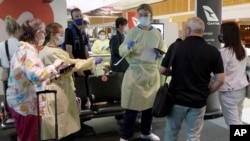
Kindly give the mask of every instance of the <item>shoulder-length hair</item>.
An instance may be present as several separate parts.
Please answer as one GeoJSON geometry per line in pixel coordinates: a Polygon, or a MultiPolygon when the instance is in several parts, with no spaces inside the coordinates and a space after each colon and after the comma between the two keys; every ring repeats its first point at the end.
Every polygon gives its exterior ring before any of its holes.
{"type": "Polygon", "coordinates": [[[242,60],[246,57],[246,53],[244,47],[242,46],[240,32],[239,26],[234,22],[226,22],[228,23],[223,23],[221,26],[221,32],[223,35],[223,39],[225,43],[225,47],[230,49],[236,56],[237,60],[241,61],[242,60]]]}

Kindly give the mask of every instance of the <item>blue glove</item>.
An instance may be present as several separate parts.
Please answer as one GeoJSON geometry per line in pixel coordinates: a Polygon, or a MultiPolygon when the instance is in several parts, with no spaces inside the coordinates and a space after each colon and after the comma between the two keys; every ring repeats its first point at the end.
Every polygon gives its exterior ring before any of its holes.
{"type": "Polygon", "coordinates": [[[154,52],[156,56],[156,58],[161,58],[162,56],[162,55],[159,51],[155,50],[154,51],[154,52]]]}
{"type": "Polygon", "coordinates": [[[130,39],[127,43],[127,49],[130,50],[132,49],[135,44],[135,41],[131,40],[130,39]]]}
{"type": "Polygon", "coordinates": [[[96,57],[95,60],[95,64],[99,64],[103,61],[102,57],[96,57]]]}

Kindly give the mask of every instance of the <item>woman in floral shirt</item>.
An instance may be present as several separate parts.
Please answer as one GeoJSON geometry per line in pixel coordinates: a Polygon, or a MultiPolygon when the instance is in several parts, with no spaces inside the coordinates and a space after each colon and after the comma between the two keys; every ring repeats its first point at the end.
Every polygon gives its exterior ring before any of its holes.
{"type": "MultiPolygon", "coordinates": [[[[15,120],[15,126],[17,131],[18,137],[18,141],[38,141],[38,135],[37,114],[36,101],[36,91],[41,90],[44,82],[44,80],[54,77],[58,74],[56,69],[63,63],[61,60],[55,60],[54,64],[45,67],[42,62],[38,55],[38,47],[42,45],[44,41],[45,37],[45,24],[41,20],[37,19],[33,19],[31,20],[27,20],[22,26],[22,34],[20,38],[22,45],[16,51],[11,59],[10,70],[10,75],[8,80],[7,99],[8,106],[11,113],[15,120]]],[[[41,103],[40,107],[41,114],[43,112],[44,106],[41,103]]],[[[41,97],[41,102],[44,103],[45,99],[41,97]]]]}

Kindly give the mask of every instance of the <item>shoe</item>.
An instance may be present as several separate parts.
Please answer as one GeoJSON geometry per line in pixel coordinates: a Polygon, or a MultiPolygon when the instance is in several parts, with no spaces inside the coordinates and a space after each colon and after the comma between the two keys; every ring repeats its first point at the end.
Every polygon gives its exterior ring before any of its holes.
{"type": "Polygon", "coordinates": [[[121,137],[119,141],[129,141],[127,140],[122,138],[121,137]]]}
{"type": "Polygon", "coordinates": [[[152,133],[148,135],[144,135],[142,134],[139,136],[143,139],[145,139],[153,141],[160,141],[160,138],[156,135],[152,133]]]}

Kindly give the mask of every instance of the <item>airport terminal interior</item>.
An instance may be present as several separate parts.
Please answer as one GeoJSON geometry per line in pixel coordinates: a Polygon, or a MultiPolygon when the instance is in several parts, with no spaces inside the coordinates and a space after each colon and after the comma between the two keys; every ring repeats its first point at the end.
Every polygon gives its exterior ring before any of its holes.
{"type": "MultiPolygon", "coordinates": [[[[185,26],[187,19],[196,15],[197,0],[32,0],[32,2],[28,0],[0,0],[0,43],[8,38],[8,34],[4,32],[5,28],[4,20],[6,15],[10,15],[17,19],[18,23],[23,23],[25,19],[37,17],[41,18],[46,24],[54,21],[59,23],[65,28],[73,22],[71,18],[70,11],[74,8],[79,8],[82,12],[83,18],[88,24],[86,31],[89,37],[90,49],[100,37],[98,32],[103,30],[107,42],[116,33],[115,20],[119,17],[125,17],[128,21],[128,30],[138,25],[138,21],[136,13],[136,9],[140,4],[145,3],[150,4],[153,10],[153,14],[152,25],[160,30],[167,50],[168,47],[178,38],[185,39],[185,26]],[[21,9],[19,5],[25,5],[21,9]],[[43,11],[39,10],[39,6],[43,11]],[[25,6],[32,5],[32,7],[25,6]]],[[[92,113],[93,115],[86,113],[91,111],[85,110],[81,119],[81,130],[75,134],[75,141],[119,141],[123,122],[123,118],[119,118],[120,115],[123,115],[124,111],[119,105],[112,103],[111,107],[117,109],[116,113],[112,108],[110,113],[98,114],[92,113]]],[[[250,0],[221,0],[221,16],[217,16],[222,23],[232,21],[236,22],[240,29],[241,39],[242,43],[247,49],[248,56],[250,56],[250,0]]],[[[225,122],[222,114],[217,91],[212,98],[208,100],[208,109],[206,113],[205,120],[200,139],[202,141],[229,141],[230,136],[229,129],[225,122]]],[[[4,103],[5,97],[1,81],[0,96],[1,107],[0,116],[1,120],[0,141],[17,141],[17,135],[13,124],[5,124],[3,118],[8,118],[4,115],[6,111],[4,103]]],[[[161,118],[153,118],[152,131],[163,140],[165,131],[166,117],[161,118]]],[[[243,124],[250,124],[250,99],[245,98],[242,118],[243,124]]],[[[134,134],[130,141],[139,141],[144,139],[139,138],[140,134],[140,113],[136,121],[134,134]]],[[[99,89],[102,87],[93,87],[104,93],[113,93],[117,90],[110,90],[116,86],[121,86],[121,81],[114,80],[113,85],[105,89],[99,89]]],[[[106,75],[107,71],[99,65],[95,66],[94,75],[106,75]]],[[[182,128],[178,136],[178,141],[185,141],[185,123],[183,123],[182,128]]],[[[110,58],[110,51],[100,55],[104,58],[110,58]]],[[[99,56],[89,49],[89,55],[92,57],[98,57],[99,56]]],[[[98,101],[97,105],[105,103],[109,106],[107,101],[98,101]]],[[[216,48],[221,48],[221,44],[216,43],[216,48]]],[[[115,100],[119,101],[121,97],[119,95],[115,100]]],[[[96,82],[102,85],[107,85],[100,82],[96,82]]],[[[79,89],[86,91],[86,88],[79,89]]]]}

